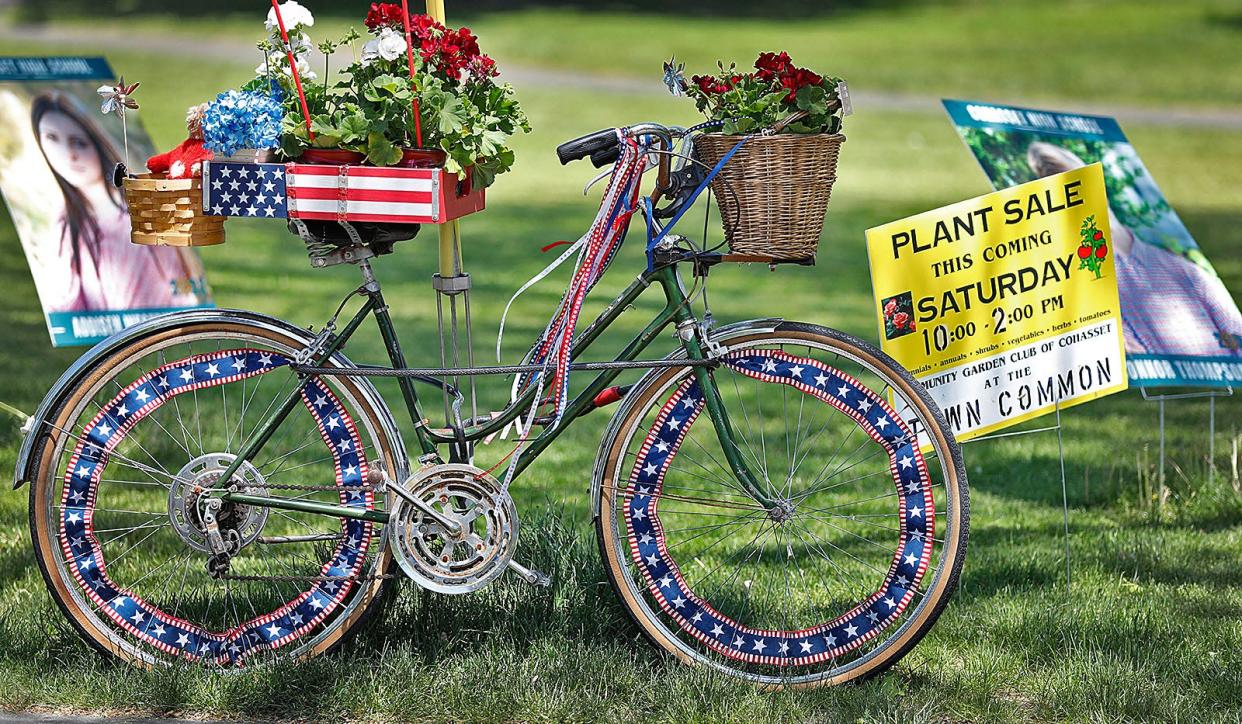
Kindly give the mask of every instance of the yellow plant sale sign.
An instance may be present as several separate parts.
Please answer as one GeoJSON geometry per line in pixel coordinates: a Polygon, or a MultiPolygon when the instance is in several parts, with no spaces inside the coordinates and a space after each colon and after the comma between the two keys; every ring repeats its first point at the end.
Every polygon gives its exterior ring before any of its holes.
{"type": "Polygon", "coordinates": [[[1111,250],[1107,198],[1101,165],[1095,164],[972,199],[870,229],[866,235],[882,349],[914,374],[940,405],[958,439],[969,439],[1062,408],[1127,388],[1118,294],[1111,250]]]}

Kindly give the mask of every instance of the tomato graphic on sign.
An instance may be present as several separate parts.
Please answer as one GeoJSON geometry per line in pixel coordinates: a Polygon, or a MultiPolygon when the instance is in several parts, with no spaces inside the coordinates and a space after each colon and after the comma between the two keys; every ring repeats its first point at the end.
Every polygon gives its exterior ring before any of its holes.
{"type": "Polygon", "coordinates": [[[1101,270],[1109,251],[1106,239],[1095,223],[1095,216],[1091,215],[1085,218],[1079,233],[1083,240],[1077,250],[1077,254],[1080,261],[1079,269],[1088,269],[1095,274],[1095,278],[1099,279],[1102,275],[1101,270]]]}

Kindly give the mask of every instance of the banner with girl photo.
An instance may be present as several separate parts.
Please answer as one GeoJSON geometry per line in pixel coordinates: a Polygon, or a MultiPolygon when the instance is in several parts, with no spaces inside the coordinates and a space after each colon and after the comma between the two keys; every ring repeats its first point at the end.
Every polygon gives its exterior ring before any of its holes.
{"type": "Polygon", "coordinates": [[[126,140],[120,116],[100,113],[99,87],[117,80],[104,58],[55,58],[0,58],[0,190],[26,255],[54,346],[93,344],[115,332],[155,315],[183,309],[213,306],[200,259],[194,250],[133,245],[130,241],[130,221],[122,192],[111,183],[113,167],[129,153],[128,166],[141,168],[153,147],[134,110],[126,112],[126,140]]]}
{"type": "Polygon", "coordinates": [[[1113,248],[1130,385],[1242,387],[1242,314],[1227,288],[1168,203],[1114,118],[1054,112],[982,103],[947,100],[943,102],[954,124],[997,190],[1098,162],[1102,164],[1109,201],[1113,248]]]}

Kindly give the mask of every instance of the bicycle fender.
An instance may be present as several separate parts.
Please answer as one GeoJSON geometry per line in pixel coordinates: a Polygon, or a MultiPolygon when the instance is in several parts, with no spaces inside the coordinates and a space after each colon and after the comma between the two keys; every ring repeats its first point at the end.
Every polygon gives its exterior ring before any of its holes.
{"type": "MultiPolygon", "coordinates": [[[[278,318],[252,311],[231,309],[202,309],[176,312],[155,317],[116,333],[95,345],[66,370],[48,392],[34,414],[24,426],[28,431],[22,441],[15,465],[13,490],[19,489],[28,482],[34,462],[50,436],[46,429],[49,419],[55,415],[66,396],[94,367],[97,362],[121,347],[144,335],[188,324],[218,322],[242,322],[285,334],[308,345],[314,338],[314,334],[278,318]]],[[[389,409],[368,379],[354,378],[362,396],[378,412],[383,430],[397,446],[394,474],[399,481],[405,478],[409,468],[404,442],[389,409]]],[[[344,368],[357,366],[338,352],[331,360],[344,368]]]]}
{"type": "MultiPolygon", "coordinates": [[[[774,332],[786,321],[782,318],[766,318],[733,323],[711,330],[708,336],[710,341],[721,342],[755,333],[774,332]]],[[[602,444],[594,462],[590,486],[592,516],[597,515],[602,493],[602,476],[605,468],[609,445],[602,444]]],[[[639,395],[628,393],[611,419],[601,440],[607,441],[616,435],[622,420],[626,418],[639,395]]],[[[632,392],[640,391],[651,376],[658,373],[665,372],[667,368],[651,370],[632,386],[632,392]]],[[[665,357],[665,359],[681,359],[685,357],[685,350],[679,349],[665,357]]]]}

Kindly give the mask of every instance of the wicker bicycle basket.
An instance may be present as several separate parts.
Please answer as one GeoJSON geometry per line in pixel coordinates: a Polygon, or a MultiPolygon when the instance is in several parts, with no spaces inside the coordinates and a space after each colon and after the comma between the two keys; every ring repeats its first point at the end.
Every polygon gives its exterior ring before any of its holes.
{"type": "Polygon", "coordinates": [[[223,243],[225,239],[223,225],[225,217],[203,214],[201,178],[170,179],[148,174],[125,178],[123,184],[126,200],[131,218],[131,241],[136,244],[186,247],[191,246],[205,246],[223,243]]]}
{"type": "MultiPolygon", "coordinates": [[[[724,166],[710,185],[718,201],[729,248],[736,254],[767,256],[779,259],[807,259],[816,254],[836,173],[839,150],[846,137],[840,134],[779,134],[751,137],[724,166]]],[[[704,133],[695,143],[700,162],[713,167],[740,141],[741,137],[704,133]]]]}

